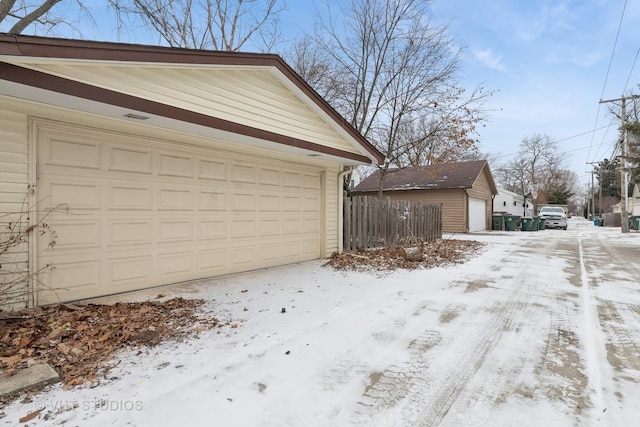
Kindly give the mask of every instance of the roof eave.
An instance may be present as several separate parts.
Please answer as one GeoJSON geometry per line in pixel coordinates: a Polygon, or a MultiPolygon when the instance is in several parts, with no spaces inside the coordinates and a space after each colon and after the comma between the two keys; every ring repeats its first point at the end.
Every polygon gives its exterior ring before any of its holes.
{"type": "MultiPolygon", "coordinates": [[[[56,39],[0,33],[0,57],[5,56],[15,57],[65,59],[88,61],[111,61],[136,63],[235,66],[243,66],[266,67],[277,71],[278,76],[290,89],[294,88],[315,107],[331,121],[361,154],[348,153],[349,158],[363,164],[382,164],[384,157],[374,146],[361,135],[291,68],[276,54],[226,52],[186,49],[179,49],[166,47],[64,39],[56,39]]],[[[274,142],[282,142],[306,145],[317,148],[323,146],[307,142],[275,134],[269,135],[274,142]]],[[[116,98],[124,99],[131,96],[109,91],[101,93],[106,97],[102,100],[94,99],[94,101],[107,102],[116,98]]],[[[235,124],[236,128],[247,131],[250,127],[235,124]]],[[[80,87],[86,89],[86,85],[75,82],[80,87]]],[[[55,86],[44,88],[56,91],[55,86]]],[[[220,119],[209,118],[211,123],[220,119]]],[[[337,150],[341,156],[346,151],[337,150]]]]}

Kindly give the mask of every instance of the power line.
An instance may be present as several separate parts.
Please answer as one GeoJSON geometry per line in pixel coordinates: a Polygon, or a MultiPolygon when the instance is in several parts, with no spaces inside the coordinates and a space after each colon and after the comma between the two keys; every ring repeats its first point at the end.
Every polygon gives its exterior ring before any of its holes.
{"type": "MultiPolygon", "coordinates": [[[[607,125],[597,128],[591,131],[588,131],[558,140],[554,140],[554,142],[562,142],[582,136],[601,130],[607,128],[607,129],[614,125],[611,123],[607,125]]],[[[499,155],[494,157],[496,159],[513,156],[521,154],[524,154],[524,151],[519,151],[511,153],[499,155]]],[[[590,149],[590,147],[582,147],[574,149],[560,152],[562,153],[568,153],[590,149]]],[[[603,141],[602,143],[597,145],[598,147],[606,143],[603,141]]]]}
{"type": "Polygon", "coordinates": [[[625,90],[626,91],[634,69],[636,64],[636,62],[640,53],[640,48],[638,48],[637,52],[632,65],[630,72],[624,87],[623,94],[625,90]]]}
{"type": "MultiPolygon", "coordinates": [[[[600,98],[601,99],[603,98],[611,68],[620,33],[627,4],[627,0],[625,0],[617,32],[608,67],[600,98]]],[[[591,140],[591,144],[593,146],[593,141],[601,107],[601,103],[599,102],[594,125],[594,129],[591,140]]],[[[587,159],[589,159],[591,154],[591,145],[587,155],[587,159]]]]}

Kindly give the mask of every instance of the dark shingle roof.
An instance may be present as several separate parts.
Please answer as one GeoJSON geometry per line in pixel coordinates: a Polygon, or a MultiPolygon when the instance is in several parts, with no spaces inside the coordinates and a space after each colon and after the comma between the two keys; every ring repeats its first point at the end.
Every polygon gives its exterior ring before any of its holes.
{"type": "MultiPolygon", "coordinates": [[[[427,166],[421,166],[398,169],[390,169],[385,176],[383,191],[446,189],[465,189],[471,187],[485,167],[489,168],[486,160],[442,164],[427,166]]],[[[367,192],[378,191],[381,173],[378,169],[354,188],[354,192],[367,192]]],[[[497,192],[492,178],[489,172],[489,179],[492,190],[497,192]]]]}

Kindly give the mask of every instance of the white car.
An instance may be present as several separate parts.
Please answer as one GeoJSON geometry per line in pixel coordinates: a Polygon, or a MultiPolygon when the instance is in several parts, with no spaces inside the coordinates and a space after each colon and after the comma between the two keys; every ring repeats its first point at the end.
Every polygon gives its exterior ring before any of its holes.
{"type": "Polygon", "coordinates": [[[541,208],[538,214],[541,219],[544,219],[545,223],[545,228],[560,228],[566,230],[567,228],[567,216],[563,208],[561,207],[546,206],[541,208]]]}

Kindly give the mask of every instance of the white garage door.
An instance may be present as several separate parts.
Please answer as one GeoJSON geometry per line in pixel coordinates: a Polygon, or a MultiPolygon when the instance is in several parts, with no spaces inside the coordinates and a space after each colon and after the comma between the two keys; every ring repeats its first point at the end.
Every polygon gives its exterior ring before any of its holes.
{"type": "Polygon", "coordinates": [[[42,236],[38,243],[38,267],[51,263],[55,268],[42,277],[40,302],[65,301],[102,295],[188,280],[319,258],[321,242],[321,175],[318,169],[272,160],[169,143],[88,130],[76,131],[45,128],[38,131],[38,197],[49,206],[67,203],[71,213],[56,213],[45,220],[56,232],[56,246],[48,248],[49,236],[42,236]]]}
{"type": "Polygon", "coordinates": [[[486,216],[486,201],[479,199],[469,198],[469,232],[485,231],[487,229],[486,216]]]}

